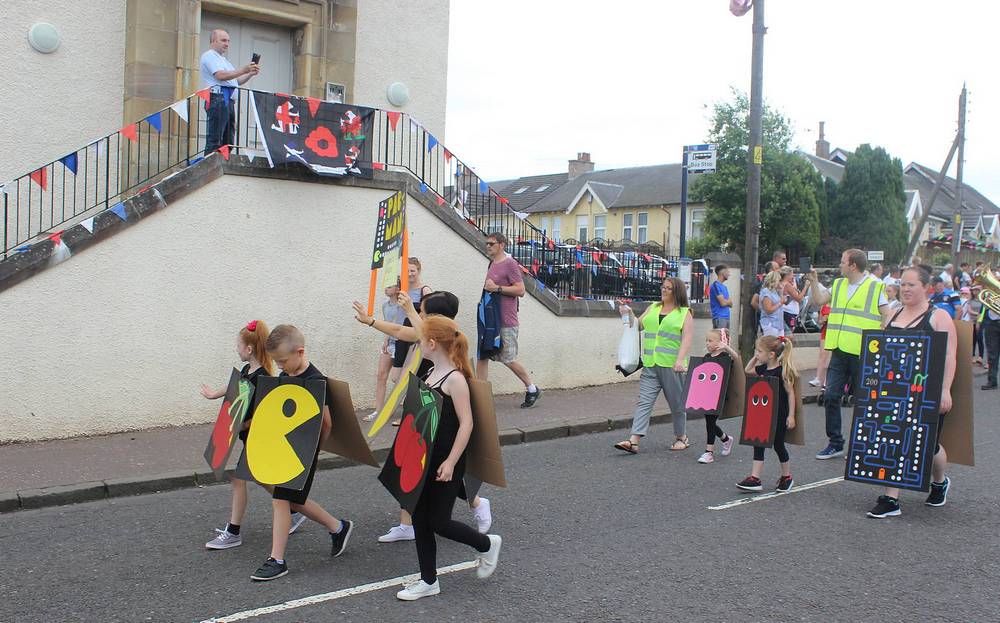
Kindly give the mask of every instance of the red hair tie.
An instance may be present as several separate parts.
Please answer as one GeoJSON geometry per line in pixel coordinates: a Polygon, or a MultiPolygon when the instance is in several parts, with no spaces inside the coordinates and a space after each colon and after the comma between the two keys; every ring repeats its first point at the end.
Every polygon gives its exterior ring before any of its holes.
{"type": "Polygon", "coordinates": [[[778,335],[780,343],[785,343],[786,339],[787,338],[783,335],[779,336],[778,335]]]}
{"type": "Polygon", "coordinates": [[[246,326],[247,330],[251,332],[254,332],[257,326],[258,322],[257,320],[253,320],[249,322],[248,322],[246,326]]]}

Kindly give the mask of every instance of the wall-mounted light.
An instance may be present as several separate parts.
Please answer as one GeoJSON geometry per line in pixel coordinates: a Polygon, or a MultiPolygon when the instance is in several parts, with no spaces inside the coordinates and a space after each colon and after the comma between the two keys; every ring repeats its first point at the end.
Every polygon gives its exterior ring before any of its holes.
{"type": "Polygon", "coordinates": [[[56,51],[60,44],[60,34],[53,24],[45,22],[37,22],[30,27],[28,34],[28,39],[30,44],[36,51],[47,54],[56,51]]]}
{"type": "Polygon", "coordinates": [[[387,99],[394,107],[402,107],[410,100],[409,88],[403,83],[397,81],[390,84],[387,89],[387,99]]]}

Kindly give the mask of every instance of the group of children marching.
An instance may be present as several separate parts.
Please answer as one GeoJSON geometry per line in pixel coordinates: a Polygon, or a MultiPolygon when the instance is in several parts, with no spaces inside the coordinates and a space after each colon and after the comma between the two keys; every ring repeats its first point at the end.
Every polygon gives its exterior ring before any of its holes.
{"type": "MultiPolygon", "coordinates": [[[[441,592],[436,573],[435,534],[469,545],[477,551],[477,576],[487,578],[495,571],[502,541],[499,535],[485,533],[490,523],[479,521],[479,531],[450,517],[457,496],[464,495],[463,482],[466,449],[473,425],[468,379],[472,379],[467,340],[452,318],[437,314],[427,315],[423,304],[419,315],[408,305],[419,327],[419,342],[425,362],[423,380],[443,396],[443,405],[426,481],[412,517],[412,526],[421,578],[397,593],[400,600],[414,600],[441,592]]],[[[352,521],[336,518],[309,497],[316,469],[319,447],[330,434],[332,421],[329,405],[323,407],[320,443],[312,460],[304,487],[300,490],[262,485],[272,496],[272,542],[269,556],[251,576],[254,581],[274,580],[289,573],[285,553],[289,537],[309,518],[329,531],[332,557],[340,556],[346,549],[354,527],[352,521]]],[[[276,367],[281,369],[280,375],[306,380],[327,378],[307,358],[304,335],[296,326],[282,324],[269,331],[263,320],[253,320],[240,330],[237,339],[237,354],[244,364],[240,375],[255,386],[262,375],[273,375],[276,367]]],[[[214,550],[228,549],[242,544],[241,525],[247,506],[247,481],[229,476],[233,487],[230,520],[205,547],[214,550]]],[[[214,390],[203,384],[200,393],[209,400],[225,396],[226,389],[214,390]]],[[[252,412],[248,412],[238,437],[245,442],[252,423],[252,412]]]]}

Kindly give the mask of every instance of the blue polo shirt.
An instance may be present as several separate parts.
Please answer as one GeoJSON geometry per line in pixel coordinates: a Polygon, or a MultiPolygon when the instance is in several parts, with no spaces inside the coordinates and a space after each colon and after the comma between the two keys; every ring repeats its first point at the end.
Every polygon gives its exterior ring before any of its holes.
{"type": "Polygon", "coordinates": [[[730,298],[729,290],[721,281],[714,281],[710,287],[710,300],[712,319],[726,319],[730,318],[730,307],[723,306],[718,302],[717,295],[722,295],[726,300],[730,298]]]}
{"type": "Polygon", "coordinates": [[[932,305],[945,311],[953,318],[956,316],[956,312],[961,303],[960,297],[952,290],[946,289],[939,293],[934,293],[929,298],[932,305]]]}

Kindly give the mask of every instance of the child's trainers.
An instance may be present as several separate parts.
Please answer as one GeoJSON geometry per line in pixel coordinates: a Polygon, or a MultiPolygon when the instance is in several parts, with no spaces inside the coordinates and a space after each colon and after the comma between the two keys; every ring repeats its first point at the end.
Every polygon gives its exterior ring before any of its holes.
{"type": "Polygon", "coordinates": [[[788,476],[781,476],[778,481],[775,490],[779,492],[786,492],[790,490],[794,484],[794,478],[790,475],[788,476]]]}
{"type": "Polygon", "coordinates": [[[487,534],[493,522],[491,510],[491,504],[489,499],[480,497],[480,505],[474,509],[473,514],[477,524],[477,529],[480,534],[487,534]]]}
{"type": "Polygon", "coordinates": [[[239,546],[243,543],[240,535],[235,535],[224,529],[216,529],[217,535],[214,539],[206,543],[205,546],[208,549],[218,550],[227,549],[239,546]]]}
{"type": "Polygon", "coordinates": [[[331,557],[338,557],[345,550],[353,528],[353,522],[346,520],[341,520],[341,530],[336,533],[330,533],[331,539],[331,557]]]}
{"type": "Polygon", "coordinates": [[[735,485],[740,489],[746,491],[762,491],[762,481],[758,478],[753,476],[749,476],[735,485]]]}
{"type": "Polygon", "coordinates": [[[266,561],[251,575],[251,579],[255,581],[270,581],[288,574],[288,566],[283,562],[279,562],[269,556],[266,561]]]}
{"type": "Polygon", "coordinates": [[[406,585],[404,589],[399,591],[396,595],[398,599],[406,601],[414,601],[421,598],[440,594],[440,587],[438,579],[432,584],[428,584],[421,579],[411,584],[406,585]]]}
{"type": "Polygon", "coordinates": [[[414,526],[401,524],[400,525],[394,526],[385,534],[378,537],[378,542],[383,543],[388,543],[400,541],[411,541],[415,540],[414,526]]]}
{"type": "Polygon", "coordinates": [[[295,533],[300,526],[307,520],[306,516],[300,513],[296,512],[291,512],[291,524],[289,530],[289,535],[295,533]]]}
{"type": "Polygon", "coordinates": [[[946,477],[943,483],[931,483],[931,491],[925,502],[926,505],[936,507],[945,506],[947,495],[950,488],[950,480],[946,477]]]}
{"type": "Polygon", "coordinates": [[[720,454],[723,456],[727,456],[731,453],[734,443],[734,438],[730,435],[726,440],[721,442],[722,449],[720,454]]]}
{"type": "Polygon", "coordinates": [[[876,506],[866,514],[871,518],[882,518],[901,515],[899,503],[896,499],[884,495],[879,497],[876,506]]]}
{"type": "Polygon", "coordinates": [[[714,453],[710,451],[706,451],[698,458],[698,462],[703,464],[714,463],[714,453]]]}

